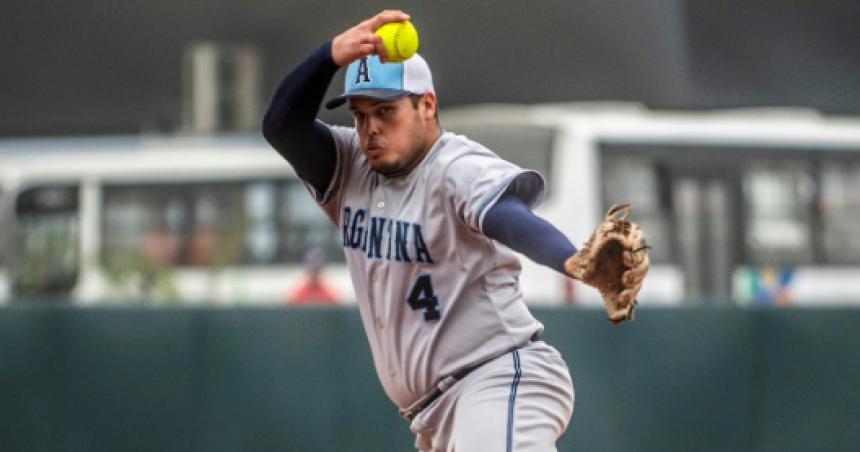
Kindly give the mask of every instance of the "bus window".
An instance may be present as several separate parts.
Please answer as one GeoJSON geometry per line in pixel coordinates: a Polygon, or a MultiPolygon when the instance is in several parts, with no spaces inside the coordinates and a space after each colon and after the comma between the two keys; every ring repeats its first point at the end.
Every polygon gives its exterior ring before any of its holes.
{"type": "Polygon", "coordinates": [[[78,186],[45,186],[29,188],[19,193],[15,202],[16,232],[15,269],[13,289],[16,294],[26,296],[59,296],[68,295],[75,285],[78,277],[79,247],[79,235],[78,186]]]}
{"type": "Polygon", "coordinates": [[[104,208],[103,225],[102,258],[107,268],[117,271],[137,271],[178,266],[206,266],[219,267],[242,262],[244,255],[244,235],[247,224],[244,212],[244,184],[229,181],[229,183],[196,183],[105,186],[103,196],[104,208]]]}
{"type": "Polygon", "coordinates": [[[668,220],[671,216],[669,210],[669,203],[662,194],[661,185],[666,183],[657,170],[657,166],[649,159],[633,157],[629,155],[616,155],[606,154],[601,157],[602,176],[601,174],[604,212],[613,204],[633,203],[631,219],[647,232],[647,240],[651,248],[649,255],[652,261],[662,263],[672,261],[672,255],[668,220]]]}
{"type": "Polygon", "coordinates": [[[765,164],[752,164],[743,174],[743,191],[746,218],[744,234],[747,259],[752,263],[761,264],[795,264],[812,261],[813,251],[810,231],[811,217],[811,208],[815,189],[809,166],[802,162],[781,162],[765,164]]]}
{"type": "Polygon", "coordinates": [[[287,262],[302,262],[306,253],[313,248],[317,248],[324,252],[328,260],[342,262],[344,259],[341,242],[340,233],[323,214],[303,185],[297,182],[292,182],[282,185],[282,204],[280,210],[280,220],[282,241],[282,252],[287,262]]]}
{"type": "Polygon", "coordinates": [[[104,188],[104,215],[102,249],[102,260],[109,270],[138,272],[153,268],[186,267],[209,267],[301,263],[307,250],[316,246],[329,250],[336,249],[336,253],[328,253],[333,259],[342,254],[337,243],[336,228],[328,221],[300,183],[292,181],[276,181],[263,180],[242,182],[192,182],[172,184],[111,185],[104,188]]]}
{"type": "Polygon", "coordinates": [[[455,126],[452,131],[466,136],[493,151],[501,157],[521,167],[537,171],[543,175],[546,181],[546,196],[549,197],[552,184],[552,173],[553,153],[555,138],[555,129],[530,125],[499,125],[483,124],[481,125],[455,126]]]}
{"type": "Polygon", "coordinates": [[[244,194],[244,207],[247,225],[244,236],[247,262],[251,264],[263,264],[275,262],[279,256],[278,247],[278,234],[276,224],[277,203],[275,198],[277,194],[276,184],[271,182],[253,182],[246,186],[244,194]]]}
{"type": "Polygon", "coordinates": [[[4,229],[6,226],[5,203],[4,195],[2,190],[0,190],[0,269],[4,268],[5,259],[5,255],[6,237],[4,234],[4,229]]]}
{"type": "Polygon", "coordinates": [[[822,238],[824,250],[828,262],[843,264],[855,264],[860,263],[860,243],[857,239],[860,235],[860,183],[860,164],[827,163],[822,166],[819,206],[822,218],[822,238]]]}

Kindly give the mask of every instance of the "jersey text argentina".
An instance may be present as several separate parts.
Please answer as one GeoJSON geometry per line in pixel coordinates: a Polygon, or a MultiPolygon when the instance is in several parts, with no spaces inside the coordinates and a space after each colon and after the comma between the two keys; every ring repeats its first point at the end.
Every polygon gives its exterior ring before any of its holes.
{"type": "Polygon", "coordinates": [[[518,282],[520,265],[513,251],[481,234],[483,216],[509,187],[529,205],[537,203],[543,191],[543,180],[537,172],[521,169],[467,138],[444,132],[413,171],[400,177],[386,178],[371,169],[358,146],[357,136],[353,128],[330,127],[337,147],[337,168],[326,193],[316,193],[308,186],[328,217],[338,226],[364,326],[379,378],[389,398],[402,409],[433,388],[443,377],[494,358],[528,342],[531,336],[544,328],[531,316],[522,300],[518,282]]]}
{"type": "Polygon", "coordinates": [[[434,263],[423,237],[420,224],[390,218],[370,216],[367,210],[360,208],[353,212],[349,205],[342,208],[341,216],[343,225],[342,243],[345,248],[359,249],[366,254],[367,259],[377,259],[394,260],[400,262],[408,262],[412,261],[434,263]],[[413,245],[410,258],[409,242],[413,245]]]}

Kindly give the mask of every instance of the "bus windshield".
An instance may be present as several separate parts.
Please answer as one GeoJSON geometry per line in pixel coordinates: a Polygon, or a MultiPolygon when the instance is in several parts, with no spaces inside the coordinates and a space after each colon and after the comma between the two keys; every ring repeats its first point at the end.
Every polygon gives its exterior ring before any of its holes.
{"type": "Polygon", "coordinates": [[[822,240],[825,255],[835,264],[855,264],[860,262],[860,243],[857,239],[860,235],[860,176],[860,162],[828,162],[822,165],[821,172],[820,208],[822,223],[822,240]]]}
{"type": "Polygon", "coordinates": [[[16,262],[13,289],[20,296],[58,296],[67,295],[74,287],[78,278],[79,246],[78,240],[79,231],[78,187],[73,185],[54,185],[26,188],[17,195],[15,206],[16,228],[16,262]]]}

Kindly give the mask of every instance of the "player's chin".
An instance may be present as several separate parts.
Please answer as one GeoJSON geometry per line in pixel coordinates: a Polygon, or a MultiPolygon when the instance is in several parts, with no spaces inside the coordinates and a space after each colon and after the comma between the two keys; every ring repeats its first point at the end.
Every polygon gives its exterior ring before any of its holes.
{"type": "Polygon", "coordinates": [[[374,171],[383,175],[393,175],[401,173],[403,170],[402,165],[395,161],[389,161],[385,159],[381,157],[372,158],[368,159],[368,163],[374,171]]]}

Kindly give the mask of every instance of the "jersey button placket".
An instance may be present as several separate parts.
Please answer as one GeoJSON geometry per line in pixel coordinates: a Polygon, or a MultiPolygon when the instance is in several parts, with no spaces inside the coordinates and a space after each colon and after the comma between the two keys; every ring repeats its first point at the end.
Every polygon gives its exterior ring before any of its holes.
{"type": "Polygon", "coordinates": [[[382,182],[377,187],[376,194],[376,209],[383,212],[387,204],[386,201],[386,187],[389,187],[391,185],[391,181],[382,177],[382,182]]]}
{"type": "MultiPolygon", "coordinates": [[[[376,214],[387,218],[389,216],[385,214],[388,203],[386,201],[386,189],[392,186],[392,181],[382,178],[381,184],[376,189],[374,195],[375,200],[376,214]]],[[[380,290],[378,285],[381,279],[381,273],[385,272],[384,267],[378,267],[373,269],[370,275],[370,281],[374,291],[380,290]]],[[[382,331],[385,327],[385,323],[381,316],[374,316],[374,325],[379,336],[381,339],[382,331]]],[[[389,363],[387,366],[388,374],[391,379],[395,378],[397,373],[393,365],[389,363]]]]}

